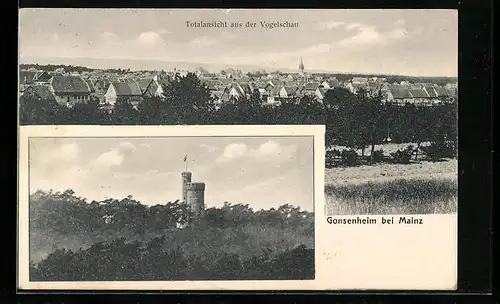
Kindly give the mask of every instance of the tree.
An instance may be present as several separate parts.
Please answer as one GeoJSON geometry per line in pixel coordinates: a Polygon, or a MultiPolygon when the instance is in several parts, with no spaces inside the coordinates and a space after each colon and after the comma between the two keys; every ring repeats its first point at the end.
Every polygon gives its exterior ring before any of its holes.
{"type": "Polygon", "coordinates": [[[139,121],[139,114],[137,110],[133,106],[129,100],[118,100],[115,105],[112,114],[112,120],[114,124],[137,124],[139,121]]]}
{"type": "Polygon", "coordinates": [[[61,118],[61,107],[56,101],[50,100],[42,99],[28,92],[24,94],[20,97],[20,105],[19,109],[20,119],[20,125],[47,124],[56,124],[61,118]]]}
{"type": "Polygon", "coordinates": [[[181,77],[177,75],[170,80],[164,92],[165,100],[166,104],[170,106],[172,111],[172,122],[175,124],[205,124],[211,122],[215,112],[215,104],[210,94],[210,90],[204,85],[200,81],[196,75],[192,73],[188,73],[185,77],[181,77]]]}
{"type": "Polygon", "coordinates": [[[83,102],[77,103],[71,108],[67,109],[66,123],[73,124],[101,124],[106,122],[106,115],[103,110],[101,110],[98,98],[91,98],[91,100],[87,102],[83,102]]]}

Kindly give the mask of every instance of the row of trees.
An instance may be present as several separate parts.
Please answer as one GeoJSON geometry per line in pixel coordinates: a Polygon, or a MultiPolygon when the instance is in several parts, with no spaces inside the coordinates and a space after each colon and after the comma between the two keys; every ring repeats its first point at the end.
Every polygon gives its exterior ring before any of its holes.
{"type": "Polygon", "coordinates": [[[259,255],[248,258],[241,258],[237,253],[224,253],[216,259],[205,258],[197,256],[184,256],[181,250],[174,248],[166,250],[162,247],[165,237],[158,237],[146,242],[126,242],[125,238],[119,238],[107,243],[99,242],[84,250],[73,251],[64,249],[58,249],[38,264],[30,263],[30,281],[120,281],[163,280],[299,280],[314,279],[314,249],[309,249],[302,245],[287,251],[275,254],[265,250],[259,255]]]}
{"type": "Polygon", "coordinates": [[[295,99],[284,101],[278,106],[269,106],[264,103],[256,92],[250,96],[240,98],[216,108],[209,91],[193,73],[183,77],[174,77],[166,87],[163,98],[145,98],[136,110],[128,101],[119,101],[111,113],[101,110],[97,99],[87,103],[76,104],[72,109],[28,96],[21,97],[20,114],[20,124],[77,124],[176,125],[231,124],[325,124],[327,129],[326,140],[327,146],[338,145],[364,150],[367,146],[374,152],[376,145],[383,143],[389,136],[394,143],[415,142],[417,146],[426,141],[435,141],[439,138],[455,140],[457,136],[457,122],[458,108],[456,98],[452,102],[430,107],[415,106],[411,104],[400,106],[382,103],[382,95],[370,96],[362,91],[355,95],[343,88],[336,88],[327,92],[323,102],[318,102],[309,97],[295,99]]]}
{"type": "MultiPolygon", "coordinates": [[[[38,191],[30,196],[30,228],[36,230],[49,230],[59,233],[78,235],[98,234],[103,230],[112,230],[116,232],[127,232],[141,235],[148,231],[162,231],[184,225],[193,221],[193,216],[185,205],[176,201],[150,206],[144,205],[130,196],[121,200],[115,199],[88,202],[83,198],[77,197],[71,189],[64,192],[38,191]]],[[[247,204],[233,204],[225,202],[221,208],[212,207],[205,210],[203,220],[198,222],[198,226],[202,225],[208,228],[234,228],[250,224],[254,224],[261,227],[286,227],[307,226],[313,223],[314,214],[296,207],[286,204],[279,207],[265,210],[254,210],[247,204]]]]}
{"type": "Polygon", "coordinates": [[[48,192],[38,191],[30,196],[30,259],[36,263],[58,249],[64,249],[77,251],[81,248],[87,248],[99,242],[110,242],[117,238],[124,238],[127,243],[137,241],[142,243],[158,237],[164,236],[162,247],[167,251],[176,246],[187,259],[193,256],[209,258],[215,260],[222,258],[226,253],[233,253],[238,255],[240,259],[247,259],[269,249],[273,256],[304,243],[308,248],[314,248],[314,214],[289,205],[283,205],[278,208],[254,211],[247,205],[225,203],[222,207],[206,209],[202,217],[193,217],[184,204],[172,202],[162,205],[144,205],[130,197],[119,200],[113,199],[89,202],[75,195],[73,191],[68,190],[64,192],[48,192]]]}

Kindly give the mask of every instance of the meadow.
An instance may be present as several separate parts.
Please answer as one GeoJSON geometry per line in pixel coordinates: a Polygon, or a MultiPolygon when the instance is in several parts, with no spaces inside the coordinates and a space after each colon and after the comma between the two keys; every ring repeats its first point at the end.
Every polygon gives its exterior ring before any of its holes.
{"type": "Polygon", "coordinates": [[[344,167],[325,169],[325,209],[326,215],[379,214],[444,214],[457,212],[458,206],[458,167],[457,160],[445,160],[438,162],[419,161],[408,164],[385,164],[367,165],[355,167],[344,167]]]}

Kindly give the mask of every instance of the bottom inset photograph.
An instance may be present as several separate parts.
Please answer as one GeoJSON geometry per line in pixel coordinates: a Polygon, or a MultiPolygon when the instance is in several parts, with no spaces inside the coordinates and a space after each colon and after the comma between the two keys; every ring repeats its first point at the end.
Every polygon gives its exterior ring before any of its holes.
{"type": "Polygon", "coordinates": [[[20,169],[28,174],[25,205],[20,201],[20,229],[23,224],[23,215],[28,214],[29,248],[29,282],[82,281],[144,281],[247,280],[315,280],[314,161],[314,136],[301,135],[279,136],[193,136],[197,133],[193,131],[184,135],[158,136],[109,136],[36,136],[34,132],[27,139],[26,155],[28,167],[20,169]]]}

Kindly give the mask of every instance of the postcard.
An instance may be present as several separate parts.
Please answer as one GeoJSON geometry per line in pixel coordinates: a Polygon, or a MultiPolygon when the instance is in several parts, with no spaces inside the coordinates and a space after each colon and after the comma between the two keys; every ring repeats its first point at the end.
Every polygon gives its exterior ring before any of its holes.
{"type": "Polygon", "coordinates": [[[458,135],[458,19],[456,10],[177,9],[21,9],[20,13],[19,78],[19,288],[23,290],[51,289],[162,290],[455,290],[457,285],[458,135]]]}

